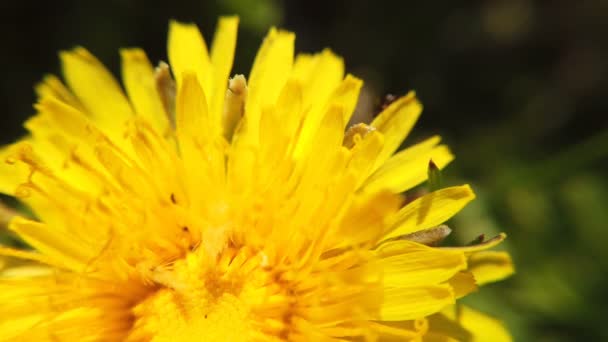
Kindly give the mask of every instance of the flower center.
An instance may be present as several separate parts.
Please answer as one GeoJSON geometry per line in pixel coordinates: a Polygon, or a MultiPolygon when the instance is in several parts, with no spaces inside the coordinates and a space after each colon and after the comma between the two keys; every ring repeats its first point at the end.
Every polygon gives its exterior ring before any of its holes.
{"type": "Polygon", "coordinates": [[[214,258],[209,257],[201,248],[189,253],[185,257],[170,264],[154,268],[152,272],[152,280],[159,287],[154,293],[141,302],[133,309],[136,319],[132,335],[142,334],[144,339],[165,340],[219,340],[242,341],[250,340],[252,336],[248,335],[253,331],[252,299],[260,298],[259,288],[264,288],[267,282],[267,272],[261,267],[260,258],[245,248],[240,249],[228,248],[214,258]]]}
{"type": "Polygon", "coordinates": [[[152,269],[150,278],[157,288],[153,293],[133,308],[135,320],[131,335],[132,339],[155,340],[218,340],[241,341],[259,340],[270,336],[286,339],[310,336],[311,332],[319,333],[324,327],[344,324],[345,328],[357,331],[359,322],[369,319],[379,306],[378,297],[370,295],[378,281],[377,274],[365,262],[360,252],[350,251],[325,256],[312,264],[297,262],[271,260],[264,252],[247,247],[227,247],[213,257],[200,245],[180,260],[152,269]]]}

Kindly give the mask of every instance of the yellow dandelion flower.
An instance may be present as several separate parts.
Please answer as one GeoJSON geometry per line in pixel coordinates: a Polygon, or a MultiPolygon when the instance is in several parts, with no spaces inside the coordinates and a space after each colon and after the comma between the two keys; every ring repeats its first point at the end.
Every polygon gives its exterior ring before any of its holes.
{"type": "Polygon", "coordinates": [[[35,213],[36,219],[14,217],[8,227],[33,248],[29,250],[0,246],[3,268],[0,272],[0,341],[304,341],[389,340],[510,339],[500,323],[454,303],[482,283],[500,279],[513,271],[506,253],[484,251],[502,241],[504,234],[474,246],[443,248],[430,246],[450,232],[442,224],[475,197],[468,185],[443,188],[404,204],[401,193],[425,181],[429,159],[441,169],[454,158],[437,136],[395,153],[423,110],[413,92],[392,102],[369,125],[359,124],[346,129],[363,81],[344,73],[344,61],[330,51],[294,56],[294,33],[271,29],[260,48],[248,78],[238,75],[230,79],[238,18],[221,18],[210,51],[195,25],[171,22],[168,43],[169,64],[160,64],[155,70],[141,49],[122,49],[122,83],[126,92],[96,58],[81,47],[60,54],[66,86],[55,76],[48,76],[36,89],[39,96],[35,115],[24,124],[31,134],[1,150],[0,191],[17,197],[35,213]]]}

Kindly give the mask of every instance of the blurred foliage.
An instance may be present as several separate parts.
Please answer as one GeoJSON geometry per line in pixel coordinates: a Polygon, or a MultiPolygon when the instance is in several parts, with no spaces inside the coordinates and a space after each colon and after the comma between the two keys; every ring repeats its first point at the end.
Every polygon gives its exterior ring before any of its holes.
{"type": "MultiPolygon", "coordinates": [[[[0,82],[0,98],[3,108],[0,142],[8,143],[23,133],[21,122],[33,113],[33,85],[47,72],[59,73],[56,51],[83,43],[116,73],[118,69],[117,47],[143,46],[153,60],[165,59],[165,38],[168,18],[197,22],[207,37],[211,37],[217,14],[240,14],[241,22],[234,73],[247,73],[262,37],[269,26],[278,25],[297,32],[297,50],[314,51],[329,46],[345,58],[348,70],[367,81],[357,116],[366,120],[387,93],[400,94],[415,88],[426,107],[418,127],[408,144],[439,131],[457,155],[456,163],[443,172],[444,185],[471,182],[479,198],[449,224],[455,229],[454,239],[464,243],[485,232],[486,236],[505,231],[510,235],[503,247],[513,254],[518,273],[509,280],[491,285],[467,300],[474,305],[505,320],[518,341],[549,341],[608,340],[608,329],[602,319],[608,316],[608,293],[603,289],[608,280],[608,210],[608,181],[606,177],[608,166],[608,76],[608,2],[600,0],[579,1],[558,0],[549,2],[520,0],[452,2],[350,1],[247,1],[243,0],[170,2],[131,0],[27,2],[3,1],[0,6],[4,74],[0,82]]],[[[0,241],[16,242],[6,235],[0,241]]]]}

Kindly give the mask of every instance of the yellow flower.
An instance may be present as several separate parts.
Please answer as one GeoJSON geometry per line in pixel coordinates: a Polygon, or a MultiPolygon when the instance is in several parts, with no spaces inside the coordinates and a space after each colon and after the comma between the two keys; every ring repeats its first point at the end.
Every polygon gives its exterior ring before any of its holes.
{"type": "Polygon", "coordinates": [[[34,249],[0,247],[4,268],[0,273],[0,341],[261,341],[292,340],[296,341],[466,339],[491,337],[495,341],[510,339],[499,323],[453,303],[483,282],[501,279],[513,271],[506,253],[482,251],[504,240],[504,234],[475,246],[442,248],[428,246],[450,232],[441,225],[475,197],[468,185],[440,189],[403,205],[401,193],[425,181],[430,158],[441,169],[454,158],[436,136],[395,154],[423,109],[413,93],[395,100],[368,125],[360,124],[346,129],[363,82],[345,73],[343,61],[327,49],[314,55],[301,54],[294,57],[294,34],[272,28],[261,46],[247,81],[240,75],[229,79],[236,41],[237,17],[221,18],[209,53],[196,26],[171,22],[168,43],[169,62],[154,69],[141,49],[121,50],[124,92],[112,76],[85,48],[60,53],[66,85],[50,75],[36,88],[39,95],[37,114],[24,124],[31,134],[1,151],[0,191],[15,196],[32,209],[38,219],[15,217],[8,227],[34,249]]]}

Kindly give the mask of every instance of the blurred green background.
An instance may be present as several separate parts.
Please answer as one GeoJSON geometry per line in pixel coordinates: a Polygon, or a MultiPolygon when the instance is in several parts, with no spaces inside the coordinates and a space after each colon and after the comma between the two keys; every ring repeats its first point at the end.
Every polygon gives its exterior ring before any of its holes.
{"type": "Polygon", "coordinates": [[[348,71],[367,81],[357,115],[364,120],[380,104],[387,93],[400,94],[415,88],[426,109],[409,143],[439,132],[456,153],[457,161],[443,172],[446,184],[471,183],[479,198],[451,222],[457,240],[469,241],[481,233],[491,235],[503,230],[510,235],[504,247],[513,253],[518,273],[507,281],[489,286],[466,300],[505,321],[518,341],[608,341],[608,327],[604,321],[608,314],[608,178],[608,1],[535,1],[523,0],[448,2],[366,1],[277,1],[273,0],[177,1],[2,1],[0,5],[0,30],[2,37],[0,96],[2,111],[0,142],[8,143],[23,133],[21,122],[33,113],[34,94],[32,87],[46,72],[59,73],[57,51],[79,44],[87,47],[116,73],[119,66],[117,47],[142,46],[153,61],[166,60],[165,45],[168,18],[196,22],[209,39],[219,14],[240,14],[241,22],[234,72],[247,74],[258,45],[270,25],[277,25],[297,32],[297,51],[316,51],[328,46],[345,58],[348,71]]]}

